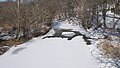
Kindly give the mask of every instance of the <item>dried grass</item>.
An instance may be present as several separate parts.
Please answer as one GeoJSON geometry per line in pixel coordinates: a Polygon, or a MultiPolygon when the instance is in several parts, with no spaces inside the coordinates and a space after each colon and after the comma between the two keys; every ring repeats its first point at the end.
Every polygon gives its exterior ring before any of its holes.
{"type": "Polygon", "coordinates": [[[103,57],[104,58],[109,60],[110,58],[111,60],[107,62],[110,63],[112,62],[113,66],[115,63],[115,66],[119,67],[120,61],[120,45],[119,44],[117,45],[118,44],[113,44],[112,41],[108,40],[103,40],[105,41],[100,42],[100,44],[98,44],[97,48],[98,48],[100,52],[103,57]]]}
{"type": "Polygon", "coordinates": [[[120,46],[118,46],[114,45],[109,42],[103,42],[105,43],[100,43],[102,44],[98,45],[98,49],[102,52],[102,55],[108,58],[119,59],[120,59],[120,46]]]}

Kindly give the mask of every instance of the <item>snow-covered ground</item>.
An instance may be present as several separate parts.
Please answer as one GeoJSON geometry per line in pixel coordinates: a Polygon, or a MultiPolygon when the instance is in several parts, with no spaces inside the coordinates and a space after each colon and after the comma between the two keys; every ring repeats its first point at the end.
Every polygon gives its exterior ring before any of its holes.
{"type": "MultiPolygon", "coordinates": [[[[84,41],[82,37],[83,36],[78,36],[69,41],[65,38],[64,39],[60,38],[50,38],[42,39],[43,35],[42,37],[34,38],[26,43],[23,44],[16,47],[12,47],[9,51],[4,54],[5,55],[0,56],[0,68],[99,68],[99,64],[95,58],[93,58],[88,47],[84,41]]],[[[60,27],[70,29],[68,28],[71,27],[73,28],[70,28],[71,29],[77,30],[78,27],[75,27],[71,25],[68,26],[64,24],[58,26],[60,27]]],[[[50,30],[51,31],[44,36],[46,36],[54,34],[54,28],[50,30]]],[[[67,35],[69,34],[68,32],[67,35]]]]}

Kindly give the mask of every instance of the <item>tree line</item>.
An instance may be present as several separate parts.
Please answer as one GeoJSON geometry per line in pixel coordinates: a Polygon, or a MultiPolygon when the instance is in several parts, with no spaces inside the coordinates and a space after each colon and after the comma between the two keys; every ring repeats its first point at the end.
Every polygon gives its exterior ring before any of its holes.
{"type": "Polygon", "coordinates": [[[39,32],[44,28],[42,27],[47,27],[47,26],[51,27],[51,22],[56,18],[58,18],[58,20],[63,18],[66,19],[77,18],[81,20],[81,21],[82,22],[77,24],[84,26],[82,27],[86,29],[93,27],[93,26],[98,27],[101,25],[103,26],[100,26],[104,28],[104,29],[108,28],[106,24],[106,17],[108,17],[113,18],[113,22],[114,24],[112,28],[113,30],[116,29],[115,27],[120,18],[114,16],[117,14],[119,15],[120,5],[120,0],[6,0],[6,2],[9,2],[9,5],[12,6],[7,12],[11,13],[12,17],[14,17],[14,25],[16,28],[16,38],[20,38],[18,37],[22,34],[24,36],[29,35],[26,33],[38,31],[39,32]],[[109,16],[107,16],[107,12],[109,11],[112,11],[114,14],[114,15],[113,17],[109,16]],[[118,19],[116,22],[115,19],[118,19]]]}

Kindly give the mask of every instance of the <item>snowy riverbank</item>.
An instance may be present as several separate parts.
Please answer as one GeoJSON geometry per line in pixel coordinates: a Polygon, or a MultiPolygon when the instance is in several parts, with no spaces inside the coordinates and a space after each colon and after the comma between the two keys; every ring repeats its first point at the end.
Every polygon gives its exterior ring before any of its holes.
{"type": "MultiPolygon", "coordinates": [[[[0,56],[0,66],[3,68],[99,68],[99,62],[94,58],[92,56],[90,52],[90,50],[84,41],[82,37],[83,36],[78,36],[69,41],[65,38],[51,38],[41,39],[44,37],[41,37],[35,38],[26,43],[23,44],[16,47],[12,47],[9,51],[4,54],[5,55],[0,56]]],[[[54,30],[52,29],[44,36],[50,36],[54,34],[54,30]]],[[[78,27],[70,25],[66,27],[68,28],[68,29],[72,27],[72,29],[77,30],[79,30],[78,27]]],[[[65,24],[61,24],[63,25],[58,27],[60,27],[65,28],[66,26],[65,24]]]]}

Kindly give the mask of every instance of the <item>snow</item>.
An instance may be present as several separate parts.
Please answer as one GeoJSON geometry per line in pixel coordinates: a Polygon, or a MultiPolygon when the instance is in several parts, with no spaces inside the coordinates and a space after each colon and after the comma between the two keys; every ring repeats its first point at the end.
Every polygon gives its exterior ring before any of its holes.
{"type": "Polygon", "coordinates": [[[40,38],[33,40],[34,41],[29,44],[28,43],[22,44],[22,45],[15,48],[16,47],[11,48],[7,53],[0,57],[0,66],[3,68],[82,68],[80,67],[85,68],[97,68],[95,61],[92,57],[88,48],[84,42],[82,38],[83,37],[78,37],[74,38],[72,41],[68,41],[65,39],[61,39],[55,38],[47,39],[43,40],[40,38]],[[18,50],[16,49],[22,49],[24,50],[19,51],[16,53],[13,52],[18,50]],[[82,41],[81,42],[81,43],[78,42],[82,41]]]}
{"type": "MultiPolygon", "coordinates": [[[[90,50],[84,41],[82,37],[83,36],[78,36],[69,41],[67,39],[55,38],[50,38],[42,39],[44,36],[40,36],[42,37],[34,38],[27,42],[16,47],[12,47],[9,51],[4,54],[5,55],[0,56],[0,67],[3,68],[97,68],[99,67],[99,63],[97,62],[95,58],[93,58],[90,52],[90,50]]],[[[72,25],[67,27],[68,23],[66,26],[65,23],[57,27],[62,27],[63,30],[63,27],[68,29],[68,27],[75,27],[69,29],[79,30],[78,27],[76,27],[72,25]]],[[[55,34],[54,33],[54,29],[52,28],[45,36],[46,36],[55,34]]],[[[70,34],[72,33],[68,33],[66,34],[70,34]]],[[[62,33],[65,34],[67,33],[62,33]]]]}
{"type": "Polygon", "coordinates": [[[70,36],[71,37],[75,35],[75,33],[73,32],[63,32],[62,35],[65,36],[70,36]]]}
{"type": "Polygon", "coordinates": [[[80,29],[79,25],[75,25],[75,26],[72,24],[68,23],[68,21],[66,20],[61,22],[57,21],[54,21],[52,27],[53,25],[53,29],[71,29],[75,31],[79,31],[80,29]]]}
{"type": "Polygon", "coordinates": [[[117,28],[119,28],[120,24],[120,20],[113,17],[115,17],[120,18],[120,15],[119,14],[115,14],[110,11],[107,11],[106,15],[107,13],[107,16],[111,16],[110,17],[106,17],[106,21],[107,27],[112,28],[113,28],[114,23],[112,23],[118,21],[116,27],[117,28]],[[114,18],[109,18],[112,17],[114,18]]]}

